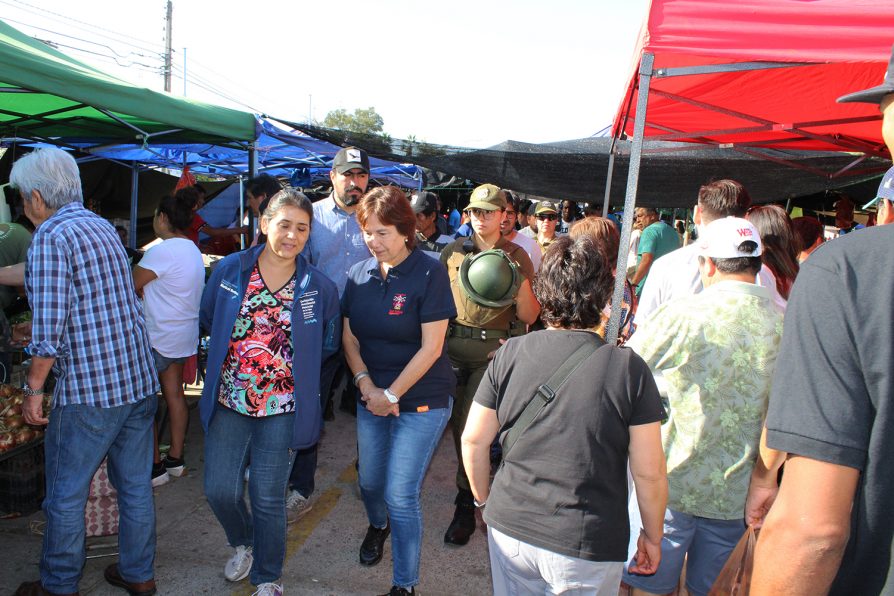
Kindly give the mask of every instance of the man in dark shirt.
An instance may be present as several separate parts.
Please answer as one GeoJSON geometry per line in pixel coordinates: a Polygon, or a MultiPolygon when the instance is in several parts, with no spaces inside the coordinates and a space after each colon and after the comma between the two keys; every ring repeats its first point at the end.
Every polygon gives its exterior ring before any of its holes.
{"type": "MultiPolygon", "coordinates": [[[[894,327],[891,306],[894,301],[894,269],[884,260],[894,254],[894,229],[881,225],[826,243],[804,263],[791,293],[766,425],[768,447],[789,453],[777,498],[773,469],[762,480],[767,486],[761,507],[770,508],[757,547],[751,594],[894,594],[894,520],[889,507],[894,485],[891,462],[894,457],[894,381],[891,364],[894,360],[894,327]]],[[[894,54],[883,85],[842,97],[838,101],[878,103],[884,116],[882,133],[890,151],[894,149],[894,54]]]]}
{"type": "Polygon", "coordinates": [[[439,230],[438,221],[443,221],[440,217],[437,207],[437,197],[434,193],[426,191],[420,191],[413,194],[410,200],[416,219],[416,240],[421,249],[435,258],[439,258],[440,251],[447,245],[453,242],[454,238],[443,233],[439,230]]]}

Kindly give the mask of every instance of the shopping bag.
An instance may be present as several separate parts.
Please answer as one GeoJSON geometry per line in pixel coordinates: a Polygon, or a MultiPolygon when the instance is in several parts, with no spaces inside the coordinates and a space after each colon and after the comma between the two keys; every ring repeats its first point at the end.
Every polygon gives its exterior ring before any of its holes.
{"type": "Polygon", "coordinates": [[[710,591],[708,596],[749,596],[751,580],[754,564],[754,553],[758,532],[750,525],[733,550],[724,566],[721,570],[710,591]]]}

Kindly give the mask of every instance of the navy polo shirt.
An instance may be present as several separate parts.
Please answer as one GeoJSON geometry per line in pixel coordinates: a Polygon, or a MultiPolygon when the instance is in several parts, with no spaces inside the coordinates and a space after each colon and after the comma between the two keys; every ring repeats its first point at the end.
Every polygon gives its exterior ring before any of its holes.
{"type": "MultiPolygon", "coordinates": [[[[350,271],[342,300],[343,315],[350,320],[351,331],[359,343],[361,356],[376,386],[382,388],[388,388],[421,347],[422,324],[453,318],[457,315],[446,269],[439,261],[425,254],[417,248],[400,264],[390,269],[386,278],[382,278],[378,263],[374,257],[355,264],[350,271]]],[[[440,356],[426,373],[400,398],[400,411],[411,412],[448,407],[450,396],[454,394],[456,379],[447,354],[445,343],[440,356]]]]}

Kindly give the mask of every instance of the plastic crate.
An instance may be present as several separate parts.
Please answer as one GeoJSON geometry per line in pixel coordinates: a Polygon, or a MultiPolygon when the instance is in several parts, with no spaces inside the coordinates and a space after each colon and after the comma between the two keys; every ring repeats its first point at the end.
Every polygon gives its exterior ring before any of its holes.
{"type": "Polygon", "coordinates": [[[41,438],[9,451],[0,456],[0,513],[8,516],[16,514],[23,515],[28,515],[39,509],[45,494],[45,482],[43,436],[41,438]]]}

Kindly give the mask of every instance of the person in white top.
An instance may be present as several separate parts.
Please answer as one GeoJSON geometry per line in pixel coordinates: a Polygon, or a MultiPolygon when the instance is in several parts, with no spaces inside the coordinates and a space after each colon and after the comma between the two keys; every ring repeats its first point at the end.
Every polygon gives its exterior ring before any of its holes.
{"type": "Polygon", "coordinates": [[[537,237],[537,226],[535,214],[537,203],[533,202],[530,202],[524,211],[520,213],[520,227],[519,234],[534,239],[537,237]]]}
{"type": "Polygon", "coordinates": [[[195,244],[186,235],[192,220],[192,211],[187,205],[171,196],[166,196],[161,199],[153,221],[154,232],[163,241],[148,250],[133,271],[135,289],[142,294],[145,320],[163,396],[168,408],[171,432],[171,448],[165,460],[161,461],[156,447],[153,474],[153,486],[167,482],[169,475],[180,476],[184,470],[183,453],[188,414],[183,391],[183,370],[185,361],[197,352],[199,329],[199,311],[205,276],[205,272],[202,256],[195,244]]]}
{"type": "MultiPolygon", "coordinates": [[[[698,293],[703,289],[698,268],[698,251],[694,242],[657,259],[653,264],[639,301],[637,311],[637,320],[641,323],[662,304],[674,298],[698,293]]],[[[692,219],[700,231],[712,221],[729,216],[736,217],[744,217],[751,204],[751,199],[747,191],[740,183],[733,180],[725,179],[708,183],[700,188],[692,219]]],[[[775,304],[784,312],[786,301],[776,289],[776,279],[767,267],[762,267],[757,277],[757,285],[766,287],[770,290],[775,304]]]]}
{"type": "Polygon", "coordinates": [[[517,231],[516,226],[519,215],[519,202],[517,198],[508,191],[505,191],[507,196],[507,203],[500,229],[503,236],[509,241],[514,243],[523,249],[529,256],[532,262],[535,272],[539,270],[542,254],[540,247],[534,238],[529,237],[517,231]]]}

